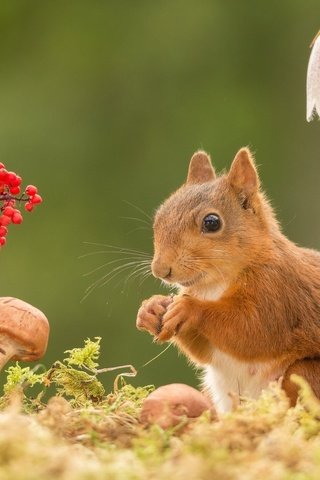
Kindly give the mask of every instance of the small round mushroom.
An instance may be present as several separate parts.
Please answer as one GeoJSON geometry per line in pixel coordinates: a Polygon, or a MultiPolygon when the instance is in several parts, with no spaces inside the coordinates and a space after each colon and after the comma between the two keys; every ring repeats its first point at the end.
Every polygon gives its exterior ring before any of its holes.
{"type": "Polygon", "coordinates": [[[143,424],[148,425],[156,423],[164,429],[178,425],[184,418],[188,420],[194,419],[198,417],[205,411],[210,411],[212,418],[216,417],[215,409],[209,399],[203,394],[197,390],[185,384],[168,384],[157,389],[153,392],[144,400],[140,416],[140,420],[143,424]]]}
{"type": "Polygon", "coordinates": [[[0,297],[0,371],[10,359],[26,361],[34,361],[40,359],[44,354],[47,347],[49,332],[49,324],[47,318],[41,311],[29,304],[21,300],[10,297],[0,297]]]}

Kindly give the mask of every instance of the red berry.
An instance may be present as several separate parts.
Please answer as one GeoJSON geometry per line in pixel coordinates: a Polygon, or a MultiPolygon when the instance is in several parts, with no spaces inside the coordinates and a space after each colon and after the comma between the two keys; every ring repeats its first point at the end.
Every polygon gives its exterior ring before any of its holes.
{"type": "Polygon", "coordinates": [[[16,187],[11,187],[10,189],[10,193],[13,195],[17,195],[19,194],[21,190],[19,186],[14,186],[16,187]]]}
{"type": "Polygon", "coordinates": [[[10,224],[11,222],[11,217],[4,215],[3,214],[0,218],[0,226],[6,226],[10,224]]]}
{"type": "Polygon", "coordinates": [[[12,187],[16,187],[20,186],[22,182],[22,178],[20,176],[16,175],[15,179],[12,181],[10,183],[12,187]]]}
{"type": "Polygon", "coordinates": [[[33,195],[30,199],[30,202],[35,205],[35,204],[39,204],[42,203],[43,200],[41,196],[37,194],[33,195]]]}
{"type": "Polygon", "coordinates": [[[6,180],[8,184],[11,184],[16,180],[17,176],[14,172],[8,172],[7,175],[6,180]]]}
{"type": "Polygon", "coordinates": [[[12,206],[6,206],[3,211],[3,214],[10,217],[14,214],[15,210],[12,206]]]}
{"type": "Polygon", "coordinates": [[[0,169],[0,181],[5,182],[6,182],[7,174],[8,173],[6,169],[2,168],[4,169],[0,169]]]}
{"type": "Polygon", "coordinates": [[[12,217],[12,220],[13,224],[21,224],[23,220],[23,218],[20,212],[15,212],[12,217]]]}
{"type": "Polygon", "coordinates": [[[3,226],[0,226],[0,237],[5,237],[7,235],[8,231],[7,227],[3,226]]]}
{"type": "Polygon", "coordinates": [[[27,202],[25,205],[25,210],[29,212],[30,212],[34,209],[34,205],[31,203],[27,202]]]}
{"type": "Polygon", "coordinates": [[[36,187],[32,185],[29,185],[27,186],[25,191],[28,196],[33,196],[37,194],[38,192],[38,191],[37,187],[36,187]]]}
{"type": "Polygon", "coordinates": [[[11,223],[16,224],[21,224],[23,221],[23,216],[20,210],[15,207],[17,203],[22,201],[25,203],[24,208],[27,212],[32,212],[36,205],[41,204],[43,201],[42,197],[38,194],[38,189],[33,185],[28,185],[21,196],[22,191],[21,187],[22,183],[22,178],[13,171],[7,171],[4,164],[0,162],[0,248],[6,244],[6,239],[8,232],[8,227],[11,223]]]}

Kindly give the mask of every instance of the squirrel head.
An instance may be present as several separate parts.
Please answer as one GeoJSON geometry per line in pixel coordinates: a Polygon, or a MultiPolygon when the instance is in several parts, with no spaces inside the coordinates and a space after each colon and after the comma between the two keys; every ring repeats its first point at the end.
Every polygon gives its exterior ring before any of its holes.
{"type": "Polygon", "coordinates": [[[163,203],[156,213],[154,223],[154,255],[152,265],[153,275],[169,283],[188,288],[207,288],[220,285],[229,286],[249,263],[266,254],[271,237],[271,232],[278,228],[271,208],[260,189],[260,182],[251,151],[247,148],[242,148],[237,152],[228,173],[217,176],[211,162],[209,155],[203,151],[196,152],[191,159],[186,182],[163,203]]]}

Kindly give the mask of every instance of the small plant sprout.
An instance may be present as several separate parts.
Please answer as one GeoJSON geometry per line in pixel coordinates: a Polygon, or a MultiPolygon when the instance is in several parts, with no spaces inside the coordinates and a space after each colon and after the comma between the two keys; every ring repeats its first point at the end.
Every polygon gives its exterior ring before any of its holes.
{"type": "Polygon", "coordinates": [[[307,76],[307,121],[309,122],[313,120],[316,116],[320,117],[320,30],[313,41],[311,45],[312,49],[308,65],[307,76]]]}
{"type": "Polygon", "coordinates": [[[10,359],[26,361],[34,361],[40,359],[44,354],[47,347],[49,332],[49,324],[47,319],[41,311],[21,300],[9,297],[0,297],[0,371],[10,359]]]}

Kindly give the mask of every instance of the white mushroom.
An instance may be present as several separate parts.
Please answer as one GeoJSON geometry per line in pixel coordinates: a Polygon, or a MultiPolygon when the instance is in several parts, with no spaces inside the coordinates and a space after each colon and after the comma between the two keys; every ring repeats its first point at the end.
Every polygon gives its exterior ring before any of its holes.
{"type": "Polygon", "coordinates": [[[320,30],[312,43],[312,49],[308,65],[307,76],[307,121],[309,122],[315,118],[316,116],[320,117],[320,30]]]}
{"type": "Polygon", "coordinates": [[[47,318],[40,310],[21,300],[10,297],[0,297],[0,371],[10,359],[26,361],[33,361],[37,360],[43,356],[47,347],[49,332],[49,324],[47,318]]]}

